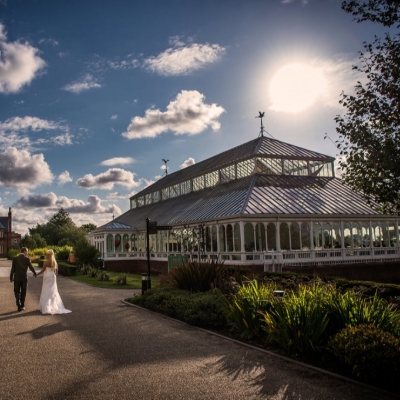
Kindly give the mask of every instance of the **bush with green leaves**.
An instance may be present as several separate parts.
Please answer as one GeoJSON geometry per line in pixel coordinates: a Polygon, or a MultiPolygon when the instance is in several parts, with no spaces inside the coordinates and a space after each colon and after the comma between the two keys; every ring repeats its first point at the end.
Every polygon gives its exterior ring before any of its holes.
{"type": "Polygon", "coordinates": [[[396,384],[400,375],[400,340],[395,335],[378,328],[372,324],[362,324],[357,326],[348,325],[331,339],[328,344],[328,349],[342,364],[352,375],[370,383],[390,387],[396,384]]]}
{"type": "Polygon", "coordinates": [[[79,266],[78,269],[79,274],[84,275],[88,275],[89,269],[91,268],[90,266],[86,264],[83,264],[79,266]]]}
{"type": "Polygon", "coordinates": [[[19,255],[21,251],[18,249],[10,249],[8,252],[8,259],[10,260],[19,255]]]}
{"type": "Polygon", "coordinates": [[[98,260],[97,255],[98,257],[98,251],[96,247],[92,245],[84,238],[77,241],[74,247],[74,253],[77,260],[78,265],[87,264],[94,266],[97,265],[98,260]]]}
{"type": "Polygon", "coordinates": [[[55,258],[58,260],[64,260],[64,261],[68,260],[70,252],[72,249],[72,247],[70,246],[58,246],[54,249],[53,249],[55,253],[55,258]]]}
{"type": "Polygon", "coordinates": [[[227,307],[226,314],[227,321],[232,330],[238,332],[242,338],[248,339],[257,338],[261,336],[263,332],[261,328],[263,318],[261,313],[270,311],[273,303],[274,293],[276,289],[276,284],[263,285],[256,280],[253,280],[248,282],[244,282],[235,295],[230,300],[227,307]]]}
{"type": "Polygon", "coordinates": [[[196,292],[196,293],[178,289],[173,287],[162,287],[154,289],[148,290],[142,295],[135,297],[129,300],[133,303],[168,316],[175,318],[193,325],[205,328],[222,328],[226,326],[225,310],[227,305],[227,301],[224,295],[217,289],[207,292],[196,292]]]}
{"type": "Polygon", "coordinates": [[[328,290],[325,302],[329,312],[330,335],[334,334],[341,330],[348,325],[355,326],[363,324],[373,324],[379,329],[390,332],[396,335],[400,336],[400,310],[396,310],[394,304],[389,304],[385,299],[379,298],[377,292],[371,297],[365,297],[353,290],[349,290],[344,293],[334,290],[328,290]]]}
{"type": "Polygon", "coordinates": [[[169,271],[169,278],[173,285],[180,289],[195,292],[207,292],[213,288],[222,286],[228,275],[227,271],[222,261],[214,260],[202,262],[190,261],[185,262],[181,262],[169,271]]]}
{"type": "Polygon", "coordinates": [[[328,334],[327,329],[329,320],[326,304],[326,288],[317,284],[310,286],[300,286],[297,292],[290,291],[281,298],[274,298],[269,312],[262,312],[265,324],[263,328],[267,334],[267,339],[269,343],[276,345],[283,349],[287,354],[305,359],[312,358],[323,349],[326,344],[328,334]]]}
{"type": "Polygon", "coordinates": [[[110,273],[109,273],[106,271],[101,271],[95,270],[98,271],[96,276],[98,281],[109,281],[111,277],[110,273]]]}
{"type": "Polygon", "coordinates": [[[115,282],[119,285],[127,285],[127,273],[122,273],[124,272],[120,273],[115,277],[115,282]]]}
{"type": "Polygon", "coordinates": [[[93,278],[97,277],[98,271],[98,269],[94,267],[89,267],[87,274],[88,276],[93,278]]]}

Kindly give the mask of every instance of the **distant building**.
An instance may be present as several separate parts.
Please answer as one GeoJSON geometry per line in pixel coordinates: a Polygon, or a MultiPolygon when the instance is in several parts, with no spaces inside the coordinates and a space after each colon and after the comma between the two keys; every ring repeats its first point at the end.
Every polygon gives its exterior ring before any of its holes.
{"type": "Polygon", "coordinates": [[[8,255],[8,251],[12,248],[19,248],[21,240],[21,235],[13,231],[12,230],[12,215],[11,208],[9,208],[8,216],[0,216],[0,258],[6,258],[8,255]]]}
{"type": "Polygon", "coordinates": [[[134,267],[145,265],[147,244],[150,248],[152,264],[163,270],[169,257],[183,254],[193,259],[221,258],[226,264],[251,266],[258,270],[279,271],[289,266],[312,266],[400,260],[399,235],[399,217],[395,215],[385,215],[378,212],[376,206],[367,204],[363,197],[346,186],[334,174],[334,158],[276,140],[262,136],[191,166],[169,174],[130,198],[130,210],[90,233],[89,238],[103,256],[105,264],[121,270],[130,270],[134,267]],[[172,226],[172,230],[160,230],[149,236],[149,244],[146,243],[146,217],[162,226],[172,226]]]}

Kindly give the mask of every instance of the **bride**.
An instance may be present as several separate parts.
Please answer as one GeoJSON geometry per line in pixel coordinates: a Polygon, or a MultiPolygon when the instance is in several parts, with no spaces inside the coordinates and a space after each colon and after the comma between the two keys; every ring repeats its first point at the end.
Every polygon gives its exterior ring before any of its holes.
{"type": "Polygon", "coordinates": [[[43,273],[43,278],[42,289],[38,309],[43,314],[59,314],[70,313],[71,311],[65,308],[61,298],[58,291],[57,285],[56,276],[58,272],[58,267],[57,263],[55,259],[53,250],[48,250],[45,255],[46,259],[43,264],[43,267],[39,273],[37,273],[37,277],[43,273]]]}

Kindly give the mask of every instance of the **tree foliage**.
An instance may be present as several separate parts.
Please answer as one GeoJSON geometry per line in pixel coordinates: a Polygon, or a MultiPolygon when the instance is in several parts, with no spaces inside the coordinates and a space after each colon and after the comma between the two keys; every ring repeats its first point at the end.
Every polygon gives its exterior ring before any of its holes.
{"type": "MultiPolygon", "coordinates": [[[[369,203],[381,209],[381,211],[391,213],[400,211],[400,165],[397,161],[400,149],[400,36],[397,32],[393,38],[387,33],[384,39],[376,38],[372,44],[364,43],[364,51],[359,53],[359,58],[361,65],[352,67],[365,77],[365,82],[357,82],[354,95],[342,93],[340,102],[347,110],[344,116],[338,115],[335,119],[337,125],[336,130],[339,135],[337,146],[340,151],[341,159],[339,163],[342,169],[344,182],[357,191],[361,192],[369,203]]],[[[358,22],[368,20],[389,26],[399,21],[399,1],[381,0],[369,0],[368,2],[356,1],[342,2],[342,8],[346,11],[358,16],[358,22]]]]}

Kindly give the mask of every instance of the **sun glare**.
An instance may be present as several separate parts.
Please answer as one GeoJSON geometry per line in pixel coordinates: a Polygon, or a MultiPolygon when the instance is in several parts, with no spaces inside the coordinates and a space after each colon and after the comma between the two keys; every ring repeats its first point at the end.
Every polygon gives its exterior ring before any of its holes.
{"type": "Polygon", "coordinates": [[[313,67],[304,63],[291,63],[285,65],[279,69],[272,79],[269,86],[269,93],[272,104],[269,108],[278,112],[299,113],[310,107],[318,98],[323,92],[326,85],[325,78],[321,69],[313,67]]]}

